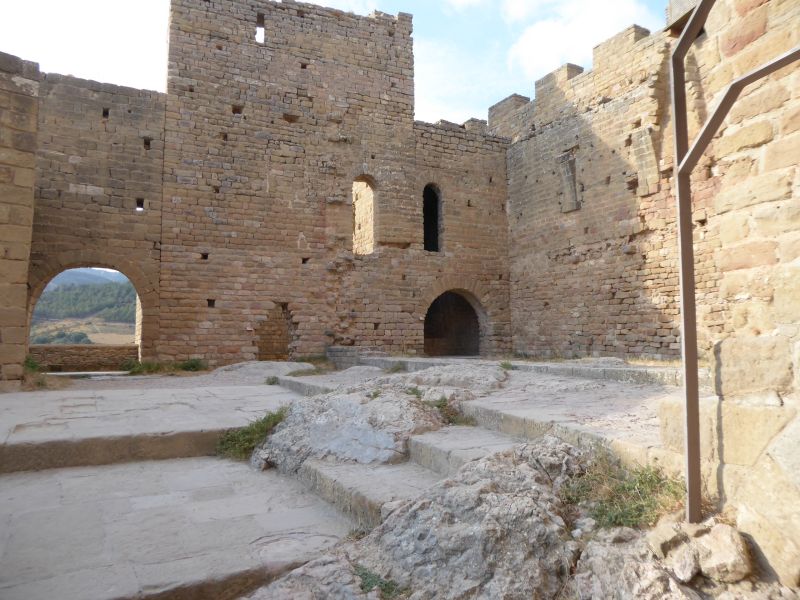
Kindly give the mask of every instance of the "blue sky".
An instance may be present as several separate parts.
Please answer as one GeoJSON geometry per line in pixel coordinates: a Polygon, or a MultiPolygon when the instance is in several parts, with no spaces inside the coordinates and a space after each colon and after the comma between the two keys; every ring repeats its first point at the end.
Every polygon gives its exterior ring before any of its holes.
{"type": "MultiPolygon", "coordinates": [[[[489,106],[515,92],[532,96],[534,81],[568,61],[591,68],[591,48],[633,23],[655,30],[665,25],[665,0],[329,0],[316,3],[368,15],[374,9],[393,14],[404,11],[414,15],[416,90],[416,118],[429,121],[444,119],[461,123],[471,117],[485,118],[489,106]]],[[[137,0],[136,9],[123,12],[108,0],[29,0],[25,2],[4,2],[0,12],[0,21],[15,25],[4,29],[0,50],[39,62],[43,70],[161,91],[165,89],[168,0],[137,0]]]]}

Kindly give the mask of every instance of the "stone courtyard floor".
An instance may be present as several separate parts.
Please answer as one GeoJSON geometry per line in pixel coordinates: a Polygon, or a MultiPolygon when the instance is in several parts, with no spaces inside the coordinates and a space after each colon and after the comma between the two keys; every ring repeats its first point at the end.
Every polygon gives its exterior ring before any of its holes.
{"type": "Polygon", "coordinates": [[[540,370],[516,364],[504,386],[464,403],[463,411],[474,418],[478,427],[451,427],[411,437],[408,462],[388,465],[335,464],[309,460],[296,477],[257,471],[247,465],[209,457],[222,430],[243,425],[270,410],[320,392],[347,387],[387,375],[385,369],[400,361],[411,371],[444,363],[385,358],[366,360],[367,366],[312,377],[290,377],[286,374],[302,366],[296,363],[246,363],[191,377],[123,377],[74,381],[69,389],[0,395],[0,532],[0,599],[13,599],[234,598],[330,547],[355,527],[368,528],[378,524],[391,508],[453,473],[465,463],[550,432],[580,443],[601,441],[633,459],[658,458],[669,468],[680,459],[659,449],[658,402],[680,391],[662,382],[675,374],[660,374],[584,373],[554,369],[540,370]],[[269,376],[277,376],[281,385],[264,385],[269,376]]]}

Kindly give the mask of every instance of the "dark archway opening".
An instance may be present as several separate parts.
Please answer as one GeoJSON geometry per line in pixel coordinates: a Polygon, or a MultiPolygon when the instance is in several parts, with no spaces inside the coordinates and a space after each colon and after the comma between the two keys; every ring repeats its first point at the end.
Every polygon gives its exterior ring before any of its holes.
{"type": "Polygon", "coordinates": [[[424,188],[423,195],[424,246],[425,251],[439,252],[441,248],[440,238],[441,228],[441,196],[437,187],[433,184],[429,184],[424,188]]]}
{"type": "Polygon", "coordinates": [[[429,356],[474,356],[479,354],[480,329],[478,316],[471,304],[460,294],[453,292],[445,292],[432,303],[425,317],[424,332],[424,351],[429,356]]]}

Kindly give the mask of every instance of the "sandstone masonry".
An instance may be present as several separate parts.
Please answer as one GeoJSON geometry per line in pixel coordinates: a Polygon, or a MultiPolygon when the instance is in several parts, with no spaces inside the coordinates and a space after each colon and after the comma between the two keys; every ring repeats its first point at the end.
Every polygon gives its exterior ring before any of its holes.
{"type": "MultiPolygon", "coordinates": [[[[166,95],[49,74],[15,57],[0,55],[0,363],[4,382],[20,379],[27,342],[27,319],[47,282],[65,268],[84,266],[114,267],[129,277],[140,295],[140,357],[166,361],[201,358],[213,366],[239,361],[316,355],[334,346],[413,354],[457,346],[443,342],[448,322],[484,355],[676,359],[681,356],[668,59],[691,0],[672,1],[668,29],[652,33],[635,25],[596,47],[592,71],[568,64],[536,82],[535,100],[516,94],[491,107],[487,121],[428,124],[414,121],[412,16],[377,13],[364,17],[288,0],[172,0],[168,87],[166,95]]],[[[701,355],[713,374],[715,396],[704,407],[704,467],[709,495],[737,507],[739,524],[784,582],[800,583],[800,524],[794,507],[800,505],[800,397],[800,168],[800,68],[794,64],[746,89],[692,177],[701,355]]],[[[800,43],[800,3],[796,0],[719,0],[686,62],[692,137],[731,81],[800,43]]],[[[682,449],[681,407],[664,403],[661,440],[669,449],[682,449]]]]}

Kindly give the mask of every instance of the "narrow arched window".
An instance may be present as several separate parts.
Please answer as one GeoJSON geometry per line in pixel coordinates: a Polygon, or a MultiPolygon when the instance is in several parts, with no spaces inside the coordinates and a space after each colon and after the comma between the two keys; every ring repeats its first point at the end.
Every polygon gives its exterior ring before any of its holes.
{"type": "Polygon", "coordinates": [[[423,193],[423,214],[424,236],[424,248],[426,251],[439,252],[441,249],[441,211],[442,205],[440,192],[437,186],[433,184],[429,184],[425,186],[423,193]]]}

